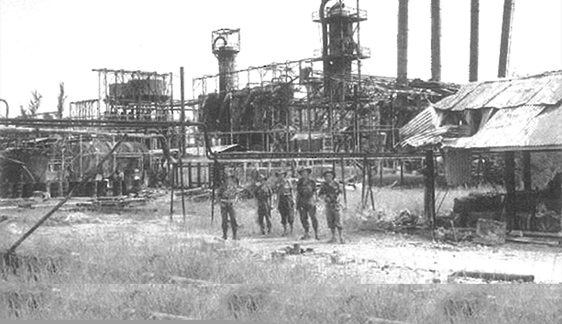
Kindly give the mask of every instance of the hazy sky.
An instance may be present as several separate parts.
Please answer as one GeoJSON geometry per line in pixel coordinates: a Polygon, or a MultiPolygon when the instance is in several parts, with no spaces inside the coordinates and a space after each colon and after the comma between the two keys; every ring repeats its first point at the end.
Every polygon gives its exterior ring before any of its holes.
{"type": "MultiPolygon", "coordinates": [[[[20,105],[27,106],[32,90],[36,90],[44,96],[41,111],[56,111],[59,82],[63,81],[68,95],[67,102],[97,98],[97,74],[90,70],[97,68],[140,70],[179,74],[180,65],[186,69],[186,98],[191,98],[191,78],[218,72],[217,62],[211,51],[211,31],[222,28],[241,28],[241,51],[238,57],[238,68],[312,57],[314,50],[321,47],[319,24],[312,22],[311,13],[319,8],[319,0],[204,0],[0,0],[0,97],[10,103],[10,118],[18,115],[20,105]]],[[[516,0],[509,73],[522,75],[562,69],[562,0],[516,0]]],[[[368,21],[361,24],[361,46],[371,47],[372,57],[363,62],[363,73],[386,76],[396,76],[397,0],[361,0],[360,7],[368,11],[368,21]]],[[[442,0],[442,80],[463,83],[468,81],[470,0],[442,0]]],[[[430,0],[410,0],[409,47],[409,78],[430,78],[430,0]]],[[[480,32],[480,79],[494,79],[497,73],[503,0],[482,0],[480,32]]],[[[346,4],[355,6],[356,0],[347,0],[346,4]]],[[[4,105],[0,103],[0,115],[4,115],[4,105]]]]}

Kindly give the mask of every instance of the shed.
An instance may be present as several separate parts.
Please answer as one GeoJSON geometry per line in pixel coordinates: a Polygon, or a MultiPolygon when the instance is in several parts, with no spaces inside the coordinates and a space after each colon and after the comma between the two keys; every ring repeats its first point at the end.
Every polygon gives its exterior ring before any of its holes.
{"type": "MultiPolygon", "coordinates": [[[[505,165],[506,209],[515,204],[515,185],[514,154],[519,151],[523,156],[523,179],[525,190],[531,191],[531,181],[530,158],[532,152],[548,152],[555,151],[562,152],[562,71],[553,71],[540,74],[515,78],[470,83],[462,87],[457,93],[438,102],[419,114],[401,129],[401,147],[419,149],[425,147],[437,147],[444,152],[447,181],[452,185],[462,184],[469,180],[471,157],[472,153],[499,153],[503,155],[505,165]]],[[[554,172],[562,172],[562,160],[554,172]]],[[[514,210],[507,210],[508,215],[514,214],[514,210]]]]}

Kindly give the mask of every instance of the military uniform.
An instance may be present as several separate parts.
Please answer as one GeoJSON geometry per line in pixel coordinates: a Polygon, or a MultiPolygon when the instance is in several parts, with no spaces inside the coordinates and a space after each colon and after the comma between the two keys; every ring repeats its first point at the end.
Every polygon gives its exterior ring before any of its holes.
{"type": "Polygon", "coordinates": [[[227,239],[227,234],[229,222],[233,233],[233,239],[236,240],[237,238],[237,231],[238,225],[236,219],[236,215],[234,207],[234,203],[236,199],[237,191],[237,187],[234,181],[225,181],[221,186],[218,191],[218,196],[220,200],[221,214],[222,221],[223,239],[227,239]]]}
{"type": "Polygon", "coordinates": [[[278,182],[276,187],[278,196],[278,209],[281,216],[281,222],[284,228],[284,234],[286,234],[286,227],[288,223],[290,226],[292,231],[294,219],[294,206],[293,189],[291,184],[289,180],[283,179],[282,181],[278,182]]]}
{"type": "Polygon", "coordinates": [[[257,200],[258,210],[258,223],[260,227],[262,234],[265,234],[265,225],[267,225],[267,230],[269,234],[272,228],[271,219],[272,200],[273,190],[267,182],[262,180],[263,182],[256,187],[254,194],[257,200]],[[264,225],[264,218],[266,223],[264,225]]]}
{"type": "Polygon", "coordinates": [[[310,217],[313,229],[315,233],[315,237],[317,238],[318,225],[318,221],[316,215],[316,205],[314,197],[316,190],[316,182],[312,179],[300,178],[297,183],[297,209],[300,215],[300,219],[304,230],[305,230],[305,236],[302,238],[308,238],[309,229],[309,225],[308,218],[310,217]]]}
{"type": "MultiPolygon", "coordinates": [[[[341,214],[342,206],[339,198],[342,191],[341,191],[339,183],[334,180],[328,180],[328,179],[322,183],[318,195],[324,198],[326,204],[325,208],[326,212],[327,223],[332,233],[332,237],[329,242],[332,243],[336,241],[335,237],[335,233],[336,229],[338,230],[341,244],[345,242],[344,241],[342,234],[343,227],[341,221],[341,214]]],[[[333,172],[329,171],[333,176],[333,172]]]]}

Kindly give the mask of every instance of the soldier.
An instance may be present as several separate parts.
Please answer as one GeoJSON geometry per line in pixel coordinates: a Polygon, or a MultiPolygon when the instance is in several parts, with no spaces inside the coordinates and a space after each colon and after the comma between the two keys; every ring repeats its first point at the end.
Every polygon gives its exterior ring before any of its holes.
{"type": "Polygon", "coordinates": [[[316,182],[309,177],[312,171],[310,168],[300,169],[299,173],[301,176],[297,183],[297,196],[296,205],[300,215],[300,219],[305,233],[301,239],[305,240],[310,238],[309,231],[309,225],[308,218],[310,218],[315,235],[315,239],[318,240],[318,221],[316,215],[316,203],[317,199],[316,194],[316,182]]]}
{"type": "Polygon", "coordinates": [[[328,227],[330,228],[332,236],[328,243],[336,243],[335,232],[336,228],[337,228],[341,244],[345,243],[342,235],[341,212],[341,204],[339,200],[339,195],[342,193],[339,185],[334,179],[336,174],[330,170],[323,173],[325,181],[322,183],[318,194],[326,202],[326,214],[328,227]]]}
{"type": "Polygon", "coordinates": [[[220,201],[222,224],[223,235],[223,239],[227,240],[228,225],[230,220],[233,240],[237,240],[237,231],[238,225],[236,220],[236,216],[235,212],[234,205],[237,199],[238,188],[234,174],[229,174],[218,190],[217,194],[220,201]]]}
{"type": "Polygon", "coordinates": [[[267,225],[267,233],[270,234],[272,229],[271,218],[272,200],[273,190],[269,184],[266,177],[260,173],[257,177],[256,187],[254,191],[254,196],[256,197],[258,208],[258,223],[260,227],[262,235],[265,235],[265,225],[267,225]],[[266,223],[264,225],[264,218],[266,223]]]}
{"type": "Polygon", "coordinates": [[[287,224],[291,225],[290,226],[290,235],[293,231],[294,211],[293,189],[290,181],[286,178],[287,172],[285,171],[275,173],[277,177],[276,189],[278,196],[278,209],[281,216],[281,222],[283,226],[284,230],[282,235],[285,236],[287,235],[287,224]]]}

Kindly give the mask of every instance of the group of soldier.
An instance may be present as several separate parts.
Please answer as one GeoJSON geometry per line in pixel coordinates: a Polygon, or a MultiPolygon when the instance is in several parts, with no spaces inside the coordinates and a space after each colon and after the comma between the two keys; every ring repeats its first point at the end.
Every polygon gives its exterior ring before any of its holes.
{"type": "MultiPolygon", "coordinates": [[[[316,214],[318,197],[325,202],[325,209],[328,227],[331,231],[331,237],[328,243],[337,243],[336,232],[337,231],[340,243],[344,243],[341,215],[342,207],[340,200],[341,189],[339,183],[335,179],[335,173],[330,170],[323,173],[324,180],[317,191],[317,182],[311,178],[312,169],[304,168],[298,171],[300,177],[294,189],[293,183],[287,177],[288,171],[275,172],[276,179],[274,186],[270,184],[266,175],[259,173],[253,190],[253,194],[257,202],[258,224],[263,235],[270,234],[272,230],[271,214],[273,207],[273,197],[277,194],[277,207],[280,215],[283,228],[283,236],[292,235],[294,226],[295,196],[296,198],[296,209],[299,213],[304,234],[300,239],[305,240],[311,239],[310,224],[314,232],[314,238],[319,241],[319,224],[316,214]]],[[[229,174],[217,192],[221,208],[223,239],[227,239],[229,224],[232,231],[232,237],[236,241],[238,225],[236,218],[235,204],[239,187],[236,178],[233,174],[229,174]]]]}

